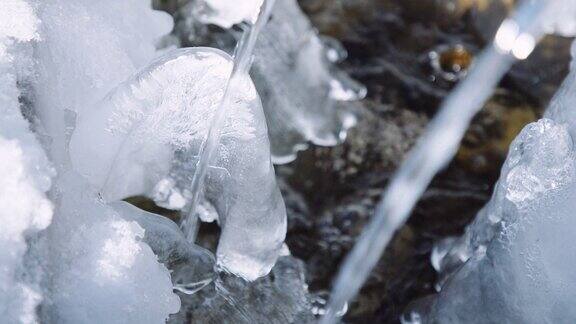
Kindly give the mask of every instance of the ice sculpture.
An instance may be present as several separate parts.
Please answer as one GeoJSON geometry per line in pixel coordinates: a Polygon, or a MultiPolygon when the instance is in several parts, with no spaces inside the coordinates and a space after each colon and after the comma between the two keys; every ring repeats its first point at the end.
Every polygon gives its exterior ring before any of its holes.
{"type": "Polygon", "coordinates": [[[504,21],[498,30],[492,43],[478,58],[468,75],[445,101],[438,115],[431,123],[426,132],[392,180],[376,209],[375,216],[346,260],[336,280],[329,310],[322,323],[333,323],[336,319],[336,314],[357,293],[395,232],[406,220],[417,201],[436,173],[450,161],[471,119],[482,106],[494,88],[515,60],[519,60],[527,58],[545,32],[568,31],[574,23],[573,17],[566,21],[566,15],[555,15],[573,0],[540,1],[524,1],[514,16],[504,21]]]}
{"type": "MultiPolygon", "coordinates": [[[[366,89],[333,65],[345,57],[344,51],[332,42],[324,42],[301,10],[296,0],[283,0],[276,3],[272,14],[273,18],[268,23],[257,43],[254,66],[251,72],[254,82],[262,99],[269,131],[274,163],[286,163],[295,159],[297,151],[306,149],[308,141],[318,145],[330,146],[336,144],[344,139],[349,128],[355,125],[356,118],[348,102],[356,101],[366,96],[366,89]]],[[[221,15],[228,11],[239,13],[238,7],[250,9],[255,1],[230,2],[226,1],[192,1],[182,9],[182,14],[187,17],[182,24],[176,26],[176,32],[181,38],[189,39],[191,43],[214,46],[228,43],[226,36],[237,37],[237,33],[231,29],[219,37],[205,37],[203,29],[197,26],[197,22],[202,19],[207,2],[226,3],[226,8],[222,8],[221,15]]],[[[211,21],[225,28],[246,18],[239,17],[225,22],[211,21]]]]}
{"type": "Polygon", "coordinates": [[[50,224],[52,217],[52,205],[45,194],[51,187],[51,179],[54,173],[40,145],[30,129],[31,125],[26,121],[21,113],[19,99],[22,94],[21,86],[28,83],[31,79],[29,66],[32,49],[30,42],[38,39],[37,27],[38,20],[32,8],[24,1],[15,0],[3,3],[0,12],[0,170],[2,176],[2,184],[0,188],[0,253],[0,323],[31,323],[37,320],[35,310],[44,297],[34,278],[38,269],[28,260],[27,253],[29,242],[34,240],[38,232],[44,229],[50,224]]]}

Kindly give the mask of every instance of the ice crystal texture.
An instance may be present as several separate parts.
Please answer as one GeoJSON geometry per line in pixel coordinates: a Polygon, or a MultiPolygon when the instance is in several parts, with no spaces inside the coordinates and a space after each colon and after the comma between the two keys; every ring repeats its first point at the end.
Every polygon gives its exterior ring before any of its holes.
{"type": "MultiPolygon", "coordinates": [[[[206,136],[207,126],[223,95],[226,78],[231,74],[232,62],[227,54],[212,49],[197,48],[176,50],[163,56],[112,91],[87,114],[80,118],[70,147],[73,164],[99,188],[109,200],[144,194],[171,199],[175,194],[185,199],[191,195],[186,191],[196,166],[196,156],[202,141],[206,136]],[[175,187],[166,188],[171,182],[175,187]]],[[[206,197],[218,213],[218,220],[223,230],[218,250],[218,263],[230,271],[251,280],[268,273],[273,265],[281,248],[286,229],[285,207],[276,183],[271,162],[265,121],[259,97],[252,84],[246,79],[241,90],[236,93],[224,131],[218,158],[213,165],[207,181],[206,197]]]]}
{"type": "Polygon", "coordinates": [[[181,323],[186,322],[185,315],[190,314],[193,322],[213,324],[226,323],[269,323],[278,324],[291,323],[306,324],[315,322],[311,311],[310,298],[304,276],[305,272],[304,263],[290,256],[281,256],[271,272],[272,275],[252,282],[248,282],[237,277],[224,274],[215,280],[214,284],[193,295],[181,295],[184,304],[183,309],[179,314],[171,318],[170,323],[181,323]]]}
{"type": "Polygon", "coordinates": [[[270,272],[281,251],[286,229],[285,206],[276,183],[270,156],[270,146],[261,100],[247,75],[233,94],[216,161],[212,163],[205,187],[203,219],[217,220],[222,228],[216,261],[212,254],[188,241],[176,223],[164,217],[145,212],[119,200],[137,195],[148,195],[170,208],[184,208],[189,198],[188,186],[195,170],[199,147],[206,136],[215,110],[222,100],[225,85],[232,69],[232,58],[223,52],[210,48],[180,49],[172,52],[156,49],[159,39],[171,31],[172,21],[169,15],[152,10],[149,1],[137,0],[70,1],[60,0],[35,1],[7,0],[0,3],[0,168],[4,175],[0,193],[0,247],[0,322],[13,323],[55,322],[62,323],[161,323],[180,310],[181,303],[176,291],[184,295],[193,294],[214,280],[216,267],[252,281],[270,272]]]}
{"type": "Polygon", "coordinates": [[[56,163],[63,163],[68,129],[66,114],[68,110],[81,118],[84,112],[88,111],[112,89],[150,61],[156,55],[155,44],[159,37],[169,32],[172,26],[169,16],[163,13],[152,11],[147,1],[132,0],[114,1],[66,1],[50,0],[38,2],[38,15],[42,22],[40,33],[42,41],[38,43],[36,51],[38,76],[35,97],[38,107],[38,114],[52,140],[50,152],[56,163]]]}
{"type": "Polygon", "coordinates": [[[466,233],[467,245],[454,247],[461,250],[460,257],[467,262],[459,267],[441,287],[440,295],[432,304],[424,322],[452,322],[469,321],[473,322],[494,321],[533,323],[573,321],[576,317],[572,305],[576,282],[573,278],[569,260],[573,259],[575,251],[568,245],[569,232],[573,225],[571,213],[574,207],[571,198],[574,194],[574,157],[573,142],[565,124],[559,124],[547,118],[536,123],[528,125],[512,146],[507,163],[493,198],[466,233]]]}
{"type": "Polygon", "coordinates": [[[0,13],[0,171],[3,175],[0,189],[0,252],[0,322],[11,323],[23,322],[28,323],[36,321],[35,309],[42,300],[42,293],[32,277],[35,267],[27,262],[28,240],[33,240],[39,232],[49,226],[52,218],[52,203],[46,198],[46,193],[50,188],[53,171],[39,143],[30,129],[30,125],[21,114],[19,100],[22,91],[17,83],[26,84],[31,78],[29,67],[31,52],[30,42],[38,39],[38,20],[31,6],[24,1],[11,0],[2,4],[0,13]]]}

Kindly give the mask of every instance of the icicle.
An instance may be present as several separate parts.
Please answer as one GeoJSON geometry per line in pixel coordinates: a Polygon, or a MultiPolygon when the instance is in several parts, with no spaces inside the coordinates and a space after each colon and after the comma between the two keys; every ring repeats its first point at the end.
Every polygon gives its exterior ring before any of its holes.
{"type": "Polygon", "coordinates": [[[357,293],[373,268],[397,229],[403,225],[414,206],[435,174],[447,164],[453,156],[472,118],[481,108],[501,79],[515,61],[525,59],[530,55],[538,41],[544,34],[543,20],[550,14],[550,9],[561,5],[564,1],[526,1],[519,8],[516,15],[502,23],[492,43],[478,58],[468,76],[452,93],[443,104],[438,115],[431,123],[426,132],[393,178],[376,209],[375,215],[341,268],[335,283],[332,296],[327,313],[321,320],[322,324],[334,323],[338,314],[357,293]]]}
{"type": "Polygon", "coordinates": [[[232,97],[232,93],[249,77],[248,73],[252,64],[252,58],[257,38],[268,21],[274,5],[275,0],[266,0],[263,4],[256,23],[246,31],[237,46],[234,58],[234,66],[226,87],[223,97],[217,110],[213,118],[206,138],[201,147],[198,155],[199,157],[190,190],[192,197],[187,210],[185,218],[182,222],[182,228],[187,238],[191,241],[195,240],[198,220],[196,214],[199,205],[203,198],[203,187],[210,163],[214,160],[218,150],[223,129],[226,119],[226,110],[230,105],[232,97]]]}

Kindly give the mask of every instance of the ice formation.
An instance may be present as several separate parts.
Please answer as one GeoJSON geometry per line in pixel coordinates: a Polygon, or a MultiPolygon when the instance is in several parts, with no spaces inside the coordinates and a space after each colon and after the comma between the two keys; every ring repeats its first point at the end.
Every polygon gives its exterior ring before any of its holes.
{"type": "MultiPolygon", "coordinates": [[[[344,107],[344,102],[362,99],[366,93],[365,89],[341,71],[337,71],[330,61],[330,53],[339,52],[334,48],[330,48],[321,39],[299,7],[295,0],[277,1],[273,15],[274,19],[267,25],[257,46],[254,66],[252,76],[264,103],[273,151],[274,161],[278,163],[288,162],[294,159],[297,151],[305,148],[308,141],[320,146],[333,146],[344,140],[348,129],[357,123],[352,110],[344,107]]],[[[336,61],[342,58],[337,55],[331,59],[336,61]]]]}
{"type": "MultiPolygon", "coordinates": [[[[88,95],[107,85],[81,78],[84,74],[102,75],[101,66],[109,57],[91,56],[86,45],[98,50],[97,41],[120,42],[116,28],[127,27],[105,25],[102,20],[113,5],[120,10],[134,8],[147,15],[152,12],[149,7],[136,2],[120,4],[114,1],[96,3],[86,2],[46,1],[41,3],[15,0],[0,3],[0,107],[2,114],[0,121],[0,147],[5,185],[0,190],[3,207],[0,235],[2,250],[9,252],[1,256],[0,294],[1,304],[0,321],[8,323],[30,323],[52,321],[65,323],[90,322],[162,322],[179,308],[179,299],[173,292],[169,273],[149,247],[140,240],[145,232],[134,222],[130,222],[98,200],[96,193],[81,184],[81,177],[65,172],[66,159],[65,148],[69,131],[65,110],[80,112],[83,107],[82,99],[91,100],[88,95]],[[86,17],[94,18],[104,29],[108,26],[109,30],[98,30],[86,25],[86,17]],[[104,59],[91,65],[79,63],[74,55],[88,59],[104,59]],[[36,135],[47,148],[55,167],[50,163],[36,135]],[[75,46],[82,40],[86,46],[75,46]],[[52,186],[54,177],[57,185],[52,186]]],[[[107,18],[120,24],[127,19],[107,18]]]]}
{"type": "Polygon", "coordinates": [[[264,0],[245,0],[232,2],[227,0],[198,0],[197,9],[197,17],[204,23],[210,23],[218,25],[224,28],[229,28],[236,24],[240,23],[244,21],[255,22],[264,0]]]}
{"type": "MultiPolygon", "coordinates": [[[[168,54],[150,63],[156,55],[155,42],[172,28],[171,20],[166,14],[152,11],[146,1],[133,0],[119,1],[51,1],[38,2],[37,10],[41,25],[38,32],[42,40],[35,47],[37,77],[33,81],[35,107],[39,119],[49,140],[49,156],[59,168],[67,164],[69,140],[72,164],[109,202],[139,194],[152,194],[156,185],[172,181],[178,188],[183,203],[187,194],[188,178],[194,171],[194,157],[206,133],[208,122],[223,93],[223,87],[232,67],[231,59],[223,53],[210,49],[186,49],[168,54]]],[[[219,221],[224,230],[218,254],[220,266],[252,279],[267,273],[274,264],[284,238],[285,228],[285,213],[282,199],[276,185],[270,159],[266,127],[259,98],[251,83],[247,81],[238,93],[239,107],[231,107],[217,166],[212,168],[208,186],[213,191],[207,195],[220,214],[219,221]],[[250,235],[251,240],[242,239],[244,231],[254,234],[264,230],[268,235],[250,235]]]]}
{"type": "Polygon", "coordinates": [[[437,250],[436,267],[443,277],[438,285],[439,295],[417,303],[412,312],[420,312],[419,316],[424,323],[470,321],[540,323],[548,322],[569,323],[576,320],[573,304],[576,288],[571,261],[576,255],[569,240],[574,223],[572,215],[576,180],[576,156],[574,150],[574,114],[572,110],[576,74],[573,69],[551,104],[544,119],[526,126],[513,143],[492,198],[469,227],[461,238],[437,250]]]}
{"type": "MultiPolygon", "coordinates": [[[[306,148],[309,141],[318,145],[328,146],[335,145],[344,139],[349,128],[355,125],[356,119],[349,103],[364,98],[366,89],[334,66],[345,57],[345,53],[336,41],[326,42],[318,34],[300,8],[296,0],[283,0],[276,3],[272,15],[257,44],[254,66],[251,72],[256,87],[261,96],[268,125],[274,163],[286,163],[295,159],[297,152],[306,148]]],[[[189,39],[192,44],[218,46],[227,45],[226,37],[212,38],[206,35],[202,27],[197,26],[199,13],[203,12],[204,2],[192,0],[183,8],[181,14],[187,16],[186,23],[176,27],[176,32],[181,38],[189,39]]],[[[230,38],[237,37],[237,33],[229,28],[226,32],[230,38]]],[[[232,6],[238,11],[238,3],[226,2],[227,6],[232,6]]],[[[253,1],[243,1],[248,9],[253,1]]],[[[230,24],[219,24],[226,28],[230,24]]]]}
{"type": "MultiPolygon", "coordinates": [[[[305,144],[335,145],[355,122],[353,114],[339,105],[363,97],[365,90],[331,65],[342,57],[318,36],[294,0],[278,0],[272,20],[256,19],[263,1],[195,0],[190,15],[204,24],[216,24],[228,30],[223,34],[238,38],[238,29],[267,25],[257,43],[243,56],[205,47],[157,51],[155,44],[173,28],[170,17],[150,9],[150,2],[142,0],[6,0],[0,4],[0,165],[4,180],[0,190],[0,246],[0,322],[125,323],[153,323],[195,321],[203,323],[310,323],[314,321],[302,265],[282,250],[286,226],[285,206],[275,179],[271,156],[277,162],[289,162],[305,144]],[[189,213],[183,217],[219,222],[221,230],[216,256],[191,242],[192,235],[167,218],[144,211],[121,200],[133,196],[148,196],[161,206],[189,213]],[[257,53],[251,79],[248,73],[252,48],[257,53]]],[[[491,322],[531,323],[576,321],[576,281],[572,268],[576,252],[571,246],[572,213],[576,188],[575,118],[576,71],[574,67],[542,120],[527,126],[513,143],[492,198],[461,238],[443,242],[433,256],[433,265],[441,273],[437,295],[415,304],[411,320],[428,323],[491,322]]],[[[390,186],[366,232],[341,271],[324,322],[332,322],[358,290],[364,279],[435,173],[449,161],[469,122],[513,62],[528,57],[544,33],[575,36],[575,0],[527,1],[512,18],[505,20],[488,49],[478,58],[465,81],[458,86],[390,186]]]]}
{"type": "Polygon", "coordinates": [[[172,221],[165,217],[144,211],[128,203],[120,201],[109,204],[115,211],[122,215],[125,220],[137,222],[145,231],[143,241],[149,245],[152,250],[158,257],[159,261],[166,265],[170,272],[175,290],[185,296],[193,294],[212,282],[215,276],[214,270],[215,262],[213,254],[206,250],[188,241],[178,226],[172,221]]]}
{"type": "MultiPolygon", "coordinates": [[[[168,178],[177,186],[180,197],[191,195],[186,191],[196,166],[196,155],[207,132],[207,126],[222,97],[226,81],[232,69],[232,61],[226,53],[204,48],[174,50],[160,58],[114,90],[85,115],[80,117],[70,145],[73,165],[84,174],[111,200],[142,194],[154,195],[154,189],[157,183],[168,178]]],[[[234,98],[218,155],[207,180],[206,198],[217,208],[219,222],[223,229],[218,252],[218,263],[232,272],[252,280],[267,273],[274,263],[284,239],[286,228],[285,207],[276,183],[270,157],[266,126],[258,96],[252,84],[246,80],[234,98]]]]}
{"type": "Polygon", "coordinates": [[[156,55],[155,42],[173,27],[169,15],[151,10],[149,1],[136,0],[108,1],[97,1],[83,0],[79,1],[49,0],[38,2],[38,16],[42,22],[39,32],[42,39],[36,47],[35,54],[38,60],[35,100],[38,110],[38,115],[51,139],[49,154],[55,163],[62,165],[70,130],[68,114],[80,117],[113,88],[124,81],[138,69],[149,63],[156,55]]]}
{"type": "Polygon", "coordinates": [[[31,79],[30,70],[31,42],[38,39],[38,20],[31,6],[24,1],[11,0],[2,4],[0,12],[0,170],[2,176],[2,183],[0,187],[0,224],[0,323],[31,323],[36,321],[35,309],[42,300],[42,293],[34,279],[36,267],[27,260],[28,241],[35,239],[38,232],[49,226],[52,218],[52,205],[45,195],[51,186],[53,171],[39,143],[30,129],[30,125],[21,113],[19,99],[24,90],[19,88],[18,84],[26,84],[31,79]]]}
{"type": "MultiPolygon", "coordinates": [[[[167,203],[186,205],[190,177],[194,174],[199,147],[207,134],[212,115],[222,100],[225,85],[233,66],[231,58],[223,52],[208,48],[183,49],[167,53],[158,53],[155,43],[173,27],[169,15],[151,10],[149,1],[134,0],[74,1],[57,0],[39,1],[9,0],[0,3],[0,133],[1,169],[5,175],[0,193],[3,210],[0,214],[0,243],[4,252],[0,254],[0,321],[30,323],[38,321],[66,323],[161,323],[180,309],[180,300],[173,290],[190,295],[213,281],[216,262],[210,253],[189,242],[177,225],[168,219],[142,211],[118,200],[135,195],[161,196],[167,189],[171,194],[167,203]]],[[[217,254],[219,267],[251,280],[269,273],[280,253],[286,229],[285,206],[275,181],[265,120],[260,99],[249,77],[244,75],[234,90],[216,160],[210,166],[204,203],[223,228],[217,254]]]]}
{"type": "MultiPolygon", "coordinates": [[[[252,65],[255,45],[259,35],[269,19],[276,0],[266,0],[263,4],[256,22],[245,31],[235,50],[232,69],[228,76],[222,96],[218,103],[209,122],[210,126],[207,132],[206,137],[197,153],[198,159],[190,187],[191,197],[188,208],[184,212],[186,213],[182,222],[182,227],[185,234],[189,239],[195,238],[199,219],[203,219],[202,213],[198,213],[205,204],[204,186],[210,166],[217,158],[224,133],[226,124],[230,114],[229,110],[235,100],[235,92],[251,91],[244,90],[249,79],[249,71],[252,65]]],[[[258,264],[247,264],[240,260],[238,263],[247,266],[244,270],[267,272],[272,265],[267,265],[259,271],[258,264]],[[248,269],[255,265],[254,270],[248,269]]],[[[229,255],[219,254],[221,260],[229,260],[229,255]]],[[[251,280],[257,277],[248,277],[246,271],[242,276],[251,280]]],[[[285,220],[287,212],[278,210],[283,214],[285,220]]],[[[275,179],[272,171],[272,176],[268,176],[268,179],[275,179]]],[[[218,263],[227,267],[222,261],[218,263]]],[[[267,180],[275,185],[275,181],[267,180]]],[[[264,222],[256,222],[265,226],[264,222]]],[[[267,195],[270,190],[264,191],[267,195]]],[[[277,200],[272,200],[273,205],[277,200]]],[[[274,228],[274,222],[270,228],[274,228]]],[[[280,190],[276,186],[276,191],[280,190]]],[[[278,224],[282,223],[281,219],[278,224]]]]}
{"type": "Polygon", "coordinates": [[[158,260],[149,245],[143,242],[145,231],[137,222],[101,201],[96,191],[76,173],[59,174],[55,192],[58,202],[53,223],[47,230],[44,247],[49,258],[45,267],[47,273],[45,286],[49,296],[42,311],[44,321],[59,323],[159,323],[165,322],[169,315],[178,312],[180,305],[180,300],[174,293],[169,271],[158,260]]]}
{"type": "MultiPolygon", "coordinates": [[[[455,153],[459,143],[475,113],[480,109],[500,80],[515,61],[527,58],[533,50],[538,40],[547,32],[559,32],[565,34],[574,23],[573,18],[554,14],[564,9],[566,4],[571,4],[571,0],[543,1],[524,1],[514,16],[504,21],[496,33],[493,43],[478,57],[466,79],[460,83],[447,99],[421,139],[393,178],[376,209],[375,216],[346,260],[336,280],[329,310],[322,323],[333,323],[336,319],[336,315],[358,291],[377,262],[382,252],[398,228],[403,225],[417,201],[436,173],[447,164],[455,153]]],[[[524,186],[533,184],[522,183],[524,186]]]]}

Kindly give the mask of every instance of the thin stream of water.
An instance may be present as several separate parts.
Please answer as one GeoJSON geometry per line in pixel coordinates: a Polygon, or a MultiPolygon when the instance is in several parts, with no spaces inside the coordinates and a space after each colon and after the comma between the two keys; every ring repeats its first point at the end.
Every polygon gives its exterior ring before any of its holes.
{"type": "Polygon", "coordinates": [[[358,292],[374,267],[396,231],[404,224],[418,200],[436,173],[448,164],[456,152],[459,144],[472,119],[488,99],[499,82],[515,61],[527,58],[538,41],[543,35],[541,20],[550,2],[544,1],[525,1],[518,9],[514,17],[503,22],[491,45],[478,57],[468,75],[445,100],[437,116],[433,119],[423,136],[392,179],[376,209],[375,214],[351,252],[346,258],[335,282],[329,306],[320,323],[325,324],[335,323],[340,312],[358,292]]]}
{"type": "Polygon", "coordinates": [[[236,48],[234,56],[234,65],[229,79],[227,83],[223,97],[215,113],[210,126],[207,137],[201,146],[199,153],[199,158],[190,188],[192,195],[191,200],[185,213],[185,217],[181,225],[184,233],[189,241],[195,241],[198,224],[198,220],[197,213],[199,205],[203,199],[204,185],[210,163],[214,161],[216,157],[221,138],[222,130],[226,122],[227,110],[231,103],[233,93],[249,78],[249,71],[251,67],[254,50],[257,39],[269,19],[276,0],[264,0],[260,12],[256,21],[243,35],[236,48]]]}

